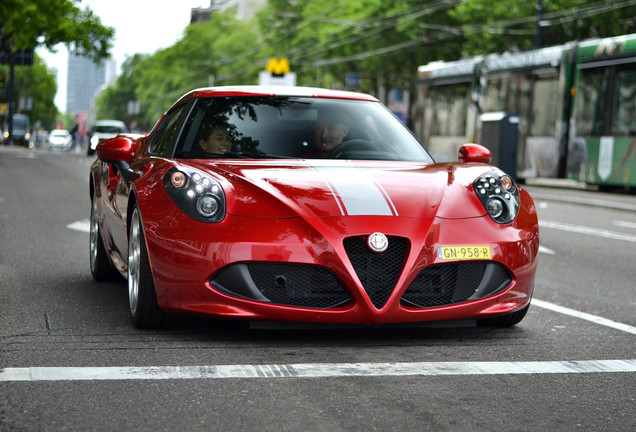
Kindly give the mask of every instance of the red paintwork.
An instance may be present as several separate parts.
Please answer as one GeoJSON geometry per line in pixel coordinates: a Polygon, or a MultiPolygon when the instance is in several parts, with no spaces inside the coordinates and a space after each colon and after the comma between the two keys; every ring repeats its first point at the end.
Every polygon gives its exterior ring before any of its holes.
{"type": "Polygon", "coordinates": [[[482,163],[487,164],[491,162],[492,158],[492,154],[490,150],[485,147],[478,144],[469,143],[463,145],[459,150],[458,155],[458,159],[460,163],[482,163]]]}
{"type": "MultiPolygon", "coordinates": [[[[125,274],[127,247],[127,223],[132,199],[139,204],[159,304],[166,312],[220,316],[249,319],[350,323],[389,323],[484,318],[518,310],[530,302],[537,264],[539,243],[537,214],[531,197],[520,187],[520,213],[510,225],[500,225],[489,219],[471,185],[479,175],[494,170],[491,166],[476,162],[491,152],[481,146],[464,148],[463,158],[468,164],[431,164],[399,162],[325,160],[171,160],[149,156],[146,152],[147,137],[110,139],[96,147],[100,158],[128,161],[133,169],[144,173],[129,186],[123,184],[109,163],[98,160],[92,166],[91,188],[97,193],[100,226],[105,246],[115,266],[125,274]],[[270,261],[318,264],[329,268],[342,280],[355,299],[350,305],[338,309],[319,310],[269,304],[234,297],[213,289],[208,282],[213,274],[226,265],[244,261],[270,261]],[[400,297],[420,270],[438,260],[435,247],[442,245],[469,245],[491,245],[494,260],[506,266],[515,277],[511,286],[501,293],[487,298],[456,305],[412,310],[400,305],[400,297]],[[386,305],[379,311],[373,306],[347,258],[342,243],[343,237],[376,232],[410,238],[411,245],[402,274],[386,305]],[[185,215],[170,198],[162,185],[164,175],[173,165],[187,164],[210,174],[222,184],[227,201],[227,214],[222,222],[213,224],[197,222],[185,215]],[[380,186],[391,204],[391,216],[345,215],[330,189],[329,181],[336,181],[328,171],[346,166],[357,171],[348,181],[372,182],[380,186]]],[[[198,90],[183,97],[209,96],[217,90],[198,90]]],[[[224,89],[222,94],[239,95],[239,90],[224,89]]],[[[343,93],[324,92],[323,96],[338,95],[342,98],[343,93]]]]}
{"type": "Polygon", "coordinates": [[[98,146],[96,151],[98,159],[114,161],[129,161],[134,156],[133,141],[130,137],[118,136],[112,139],[108,146],[98,146]]]}

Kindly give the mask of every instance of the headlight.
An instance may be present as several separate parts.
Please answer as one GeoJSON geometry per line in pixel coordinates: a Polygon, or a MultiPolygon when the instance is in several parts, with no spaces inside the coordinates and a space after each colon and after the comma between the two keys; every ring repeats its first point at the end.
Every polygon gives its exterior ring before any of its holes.
{"type": "Polygon", "coordinates": [[[92,147],[95,148],[99,142],[99,138],[96,136],[92,136],[90,140],[92,147]]]}
{"type": "Polygon", "coordinates": [[[494,171],[481,176],[473,183],[473,187],[484,207],[491,218],[497,223],[504,224],[512,222],[515,218],[518,212],[519,206],[519,196],[517,188],[513,180],[507,175],[494,171]]]}
{"type": "Polygon", "coordinates": [[[169,195],[181,210],[194,219],[201,222],[219,222],[223,220],[225,215],[225,198],[223,190],[219,182],[208,175],[192,168],[178,167],[173,167],[168,171],[164,177],[163,184],[169,195]]]}

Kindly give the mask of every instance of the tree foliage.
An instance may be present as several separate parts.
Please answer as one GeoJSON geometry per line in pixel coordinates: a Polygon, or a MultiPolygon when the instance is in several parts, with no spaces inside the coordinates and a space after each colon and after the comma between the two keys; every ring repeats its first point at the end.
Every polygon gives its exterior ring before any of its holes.
{"type": "MultiPolygon", "coordinates": [[[[238,20],[230,13],[213,12],[209,22],[199,22],[187,27],[184,37],[173,46],[145,58],[128,71],[135,80],[135,87],[127,86],[129,77],[122,77],[115,86],[127,91],[129,99],[141,101],[143,122],[150,125],[178,97],[193,88],[215,84],[255,84],[269,57],[287,57],[300,85],[347,88],[347,75],[354,74],[361,78],[360,90],[379,95],[382,87],[414,88],[418,66],[436,60],[453,60],[464,56],[532,48],[536,45],[537,7],[539,1],[513,0],[498,2],[487,0],[271,0],[249,21],[238,20]]],[[[578,39],[610,36],[635,32],[636,0],[542,0],[543,10],[541,33],[543,45],[555,45],[578,39]]],[[[100,98],[99,107],[105,110],[123,102],[113,96],[100,98]]]]}
{"type": "Polygon", "coordinates": [[[61,0],[3,0],[2,12],[0,22],[0,43],[3,48],[14,50],[44,46],[51,49],[60,43],[66,44],[70,52],[96,59],[108,58],[114,34],[114,28],[102,26],[100,19],[87,7],[82,9],[78,5],[81,1],[61,0]]]}
{"type": "MultiPolygon", "coordinates": [[[[51,50],[60,43],[66,44],[70,52],[86,56],[95,60],[108,58],[115,30],[102,25],[99,18],[88,8],[80,8],[80,1],[64,0],[2,0],[0,8],[0,49],[5,52],[40,47],[45,47],[51,50]]],[[[14,87],[16,102],[28,96],[32,101],[32,109],[28,111],[33,125],[40,124],[47,129],[54,128],[58,113],[54,100],[57,89],[54,71],[49,71],[36,54],[33,66],[16,66],[14,87]]],[[[9,77],[8,66],[0,66],[0,72],[9,77]]],[[[6,91],[0,98],[4,103],[8,98],[6,91]]]]}
{"type": "MultiPolygon", "coordinates": [[[[53,102],[57,90],[57,86],[55,76],[52,72],[48,70],[47,65],[36,55],[32,66],[16,66],[15,79],[14,87],[17,101],[16,105],[19,109],[19,100],[26,98],[30,98],[32,102],[32,108],[28,111],[34,127],[38,124],[47,129],[53,128],[57,119],[58,111],[53,102]]],[[[6,77],[9,75],[9,67],[3,64],[0,68],[0,73],[6,77]]],[[[0,101],[6,99],[7,88],[0,93],[0,101]]]]}

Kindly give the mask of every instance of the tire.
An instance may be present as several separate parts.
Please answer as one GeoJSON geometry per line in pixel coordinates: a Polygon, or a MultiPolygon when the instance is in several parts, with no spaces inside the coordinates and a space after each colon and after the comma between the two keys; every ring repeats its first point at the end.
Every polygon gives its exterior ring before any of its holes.
{"type": "Polygon", "coordinates": [[[522,321],[529,309],[530,303],[522,309],[512,313],[492,318],[483,319],[477,321],[477,326],[502,327],[510,327],[515,325],[522,321]]]}
{"type": "Polygon", "coordinates": [[[103,243],[98,221],[96,196],[91,201],[90,225],[89,244],[90,270],[95,281],[102,282],[115,280],[122,277],[117,270],[112,267],[103,243]]]}
{"type": "Polygon", "coordinates": [[[157,329],[166,327],[168,323],[168,317],[158,306],[152,273],[149,262],[145,238],[137,206],[133,211],[131,218],[129,232],[128,259],[128,291],[130,318],[134,327],[141,329],[157,329]]]}

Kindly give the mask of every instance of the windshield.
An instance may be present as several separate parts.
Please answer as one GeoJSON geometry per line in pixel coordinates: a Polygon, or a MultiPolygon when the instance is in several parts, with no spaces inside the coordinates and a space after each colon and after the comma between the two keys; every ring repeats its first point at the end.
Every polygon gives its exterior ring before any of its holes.
{"type": "Polygon", "coordinates": [[[199,99],[190,114],[175,150],[175,158],[217,158],[226,157],[263,158],[329,158],[418,161],[433,162],[430,157],[406,127],[380,103],[366,101],[293,97],[267,97],[253,96],[199,99]]]}

